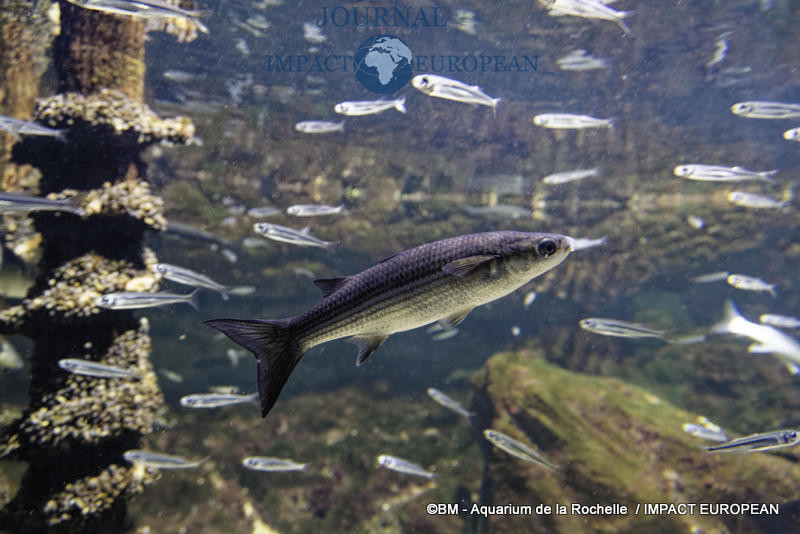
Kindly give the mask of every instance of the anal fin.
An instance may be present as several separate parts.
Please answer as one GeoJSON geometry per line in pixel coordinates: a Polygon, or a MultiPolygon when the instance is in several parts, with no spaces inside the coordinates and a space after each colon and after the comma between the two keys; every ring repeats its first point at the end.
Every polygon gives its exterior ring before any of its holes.
{"type": "Polygon", "coordinates": [[[355,342],[359,345],[359,350],[356,361],[356,366],[361,366],[369,357],[384,342],[388,335],[376,334],[375,335],[359,336],[353,338],[355,342]]]}

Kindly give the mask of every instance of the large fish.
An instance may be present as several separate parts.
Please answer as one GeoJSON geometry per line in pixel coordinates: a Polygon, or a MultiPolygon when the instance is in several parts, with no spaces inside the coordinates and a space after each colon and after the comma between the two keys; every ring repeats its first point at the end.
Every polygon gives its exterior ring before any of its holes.
{"type": "Polygon", "coordinates": [[[356,365],[361,365],[391,334],[412,329],[438,321],[450,327],[459,324],[473,308],[500,298],[561,263],[572,250],[573,238],[554,234],[500,231],[459,236],[423,245],[395,254],[372,267],[352,276],[315,280],[315,284],[323,291],[323,299],[308,311],[296,317],[276,320],[258,320],[216,319],[205,322],[252,352],[258,360],[258,383],[262,416],[266,416],[276,401],[290,374],[306,351],[328,341],[353,336],[360,344],[356,365]]]}

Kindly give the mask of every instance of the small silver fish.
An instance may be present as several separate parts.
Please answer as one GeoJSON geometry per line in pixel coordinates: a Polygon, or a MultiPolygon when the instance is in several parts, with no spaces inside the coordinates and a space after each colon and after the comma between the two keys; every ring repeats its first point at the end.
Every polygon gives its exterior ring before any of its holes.
{"type": "Polygon", "coordinates": [[[347,101],[339,103],[334,106],[334,111],[340,114],[350,116],[364,116],[377,114],[390,109],[395,109],[402,113],[407,113],[405,106],[405,97],[401,97],[393,100],[382,99],[370,101],[347,101]]]}
{"type": "Polygon", "coordinates": [[[664,339],[666,332],[661,330],[656,330],[643,325],[619,320],[602,318],[586,318],[579,321],[579,325],[583,329],[597,334],[614,337],[635,338],[655,338],[664,339]]]}
{"type": "Polygon", "coordinates": [[[247,212],[247,216],[255,218],[262,218],[280,215],[281,214],[281,210],[272,207],[268,207],[258,207],[250,208],[247,212]]]}
{"type": "Polygon", "coordinates": [[[531,210],[523,207],[506,204],[498,204],[490,206],[473,206],[464,204],[462,207],[467,214],[471,216],[475,216],[499,219],[507,219],[511,220],[521,218],[530,218],[534,214],[531,210]]]}
{"type": "Polygon", "coordinates": [[[42,136],[51,137],[63,142],[67,142],[66,134],[67,130],[63,129],[54,129],[46,127],[30,121],[25,121],[6,116],[0,115],[0,131],[4,131],[10,133],[15,139],[19,139],[24,135],[42,136]]]}
{"type": "Polygon", "coordinates": [[[762,314],[759,318],[760,323],[780,328],[795,329],[800,328],[800,320],[794,317],[772,314],[762,314]]]}
{"type": "Polygon", "coordinates": [[[557,466],[545,459],[540,452],[498,431],[491,429],[486,429],[483,433],[486,439],[502,450],[516,457],[526,461],[540,465],[551,470],[556,470],[557,466]]]}
{"type": "Polygon", "coordinates": [[[603,245],[606,243],[608,236],[603,236],[603,237],[594,239],[592,238],[576,238],[573,247],[573,251],[577,251],[592,248],[603,245]]]}
{"type": "Polygon", "coordinates": [[[86,215],[85,211],[73,199],[63,200],[56,200],[19,193],[4,192],[0,194],[0,214],[27,213],[45,211],[54,211],[71,213],[75,215],[82,216],[86,215]]]}
{"type": "Polygon", "coordinates": [[[600,172],[600,168],[593,168],[591,169],[574,170],[550,174],[542,179],[543,183],[551,185],[557,185],[576,181],[584,179],[588,177],[599,176],[600,172]]]}
{"type": "Polygon", "coordinates": [[[691,345],[701,343],[707,341],[707,336],[704,334],[687,334],[685,335],[675,336],[671,337],[668,341],[675,344],[680,345],[691,345]]]}
{"type": "Polygon", "coordinates": [[[165,292],[152,293],[140,292],[119,292],[102,295],[95,300],[95,305],[101,308],[113,310],[132,309],[140,309],[149,308],[178,303],[186,303],[198,310],[196,296],[199,290],[196,290],[191,293],[186,295],[182,295],[165,292]]]}
{"type": "Polygon", "coordinates": [[[784,139],[796,141],[800,141],[800,128],[795,128],[784,131],[782,135],[784,139]]]}
{"type": "Polygon", "coordinates": [[[452,23],[448,20],[448,25],[452,24],[455,28],[470,35],[476,35],[477,29],[475,18],[475,13],[467,10],[459,9],[455,9],[452,23]]]}
{"type": "Polygon", "coordinates": [[[770,293],[773,297],[777,296],[775,289],[775,284],[770,284],[758,278],[740,274],[730,274],[725,280],[732,286],[738,289],[753,291],[764,291],[770,293]]]}
{"type": "Polygon", "coordinates": [[[287,208],[286,212],[290,215],[301,217],[320,216],[336,214],[341,214],[344,209],[344,205],[340,205],[335,207],[326,205],[319,205],[305,204],[303,205],[294,205],[287,208]]]}
{"type": "Polygon", "coordinates": [[[251,456],[242,460],[242,464],[245,468],[258,471],[269,472],[279,472],[302,471],[307,468],[308,463],[299,463],[292,460],[269,457],[251,456]]]}
{"type": "Polygon", "coordinates": [[[154,271],[162,274],[162,276],[168,280],[181,284],[199,288],[204,288],[219,292],[224,300],[228,300],[228,295],[232,288],[218,283],[206,276],[186,268],[166,263],[158,263],[153,266],[154,271]]]}
{"type": "Polygon", "coordinates": [[[437,389],[433,388],[428,388],[427,393],[434,401],[443,406],[467,418],[469,418],[475,414],[467,410],[458,402],[437,389]]]}
{"type": "Polygon", "coordinates": [[[254,230],[258,233],[270,239],[300,246],[311,246],[325,248],[335,244],[335,242],[324,241],[315,237],[310,234],[310,227],[306,227],[299,231],[291,228],[275,224],[262,222],[254,224],[254,230]]]}
{"type": "Polygon", "coordinates": [[[580,49],[572,51],[563,57],[558,59],[556,62],[560,70],[577,71],[584,71],[604,69],[608,68],[608,62],[604,59],[595,57],[589,54],[585,50],[580,49]]]}
{"type": "Polygon", "coordinates": [[[743,453],[758,452],[780,448],[793,446],[800,443],[800,432],[793,429],[783,429],[776,431],[751,435],[735,439],[717,446],[707,447],[707,451],[712,452],[739,452],[743,453]]]}
{"type": "Polygon", "coordinates": [[[313,134],[320,134],[336,132],[343,132],[345,123],[344,121],[338,122],[309,120],[307,121],[302,121],[295,124],[295,130],[302,133],[313,134]]]}
{"type": "Polygon", "coordinates": [[[599,128],[613,128],[613,119],[608,119],[596,118],[591,116],[565,113],[548,113],[537,115],[533,117],[533,124],[551,129],[576,129],[599,128]]]}
{"type": "Polygon", "coordinates": [[[243,395],[210,393],[211,394],[194,394],[185,396],[180,399],[181,406],[199,409],[211,409],[239,404],[250,403],[258,404],[258,394],[243,395]]]}
{"type": "Polygon", "coordinates": [[[0,369],[4,368],[9,369],[21,369],[24,364],[16,348],[4,338],[0,343],[0,369]]]}
{"type": "Polygon", "coordinates": [[[790,202],[786,201],[780,202],[770,197],[750,193],[738,191],[728,193],[727,198],[731,203],[744,207],[759,209],[767,209],[782,208],[788,206],[790,202]]]}
{"type": "Polygon", "coordinates": [[[729,47],[728,38],[733,32],[725,32],[716,38],[715,43],[715,50],[712,57],[705,65],[707,69],[710,69],[724,60],[727,55],[728,47],[729,47]]]}
{"type": "Polygon", "coordinates": [[[187,83],[196,81],[202,78],[203,75],[191,73],[179,70],[168,70],[163,72],[162,76],[166,79],[173,82],[180,83],[187,83]]]}
{"type": "Polygon", "coordinates": [[[313,280],[317,277],[314,272],[307,268],[303,267],[298,267],[293,269],[293,273],[298,276],[306,277],[313,280]]]}
{"type": "Polygon", "coordinates": [[[437,476],[418,465],[398,457],[384,454],[378,456],[377,461],[379,465],[388,469],[407,474],[431,479],[437,476]]]}
{"type": "Polygon", "coordinates": [[[771,183],[776,183],[770,177],[778,172],[778,170],[762,171],[763,172],[751,171],[740,166],[728,167],[714,165],[694,164],[677,165],[674,169],[674,174],[679,177],[699,181],[730,182],[737,182],[749,180],[762,180],[771,183]]]}
{"type": "Polygon", "coordinates": [[[133,464],[138,464],[148,468],[163,469],[183,469],[196,468],[209,458],[205,458],[197,461],[191,461],[179,456],[157,453],[144,450],[128,450],[123,454],[123,458],[127,461],[133,464]]]}
{"type": "Polygon", "coordinates": [[[432,74],[421,74],[412,78],[411,83],[418,90],[430,96],[464,103],[491,107],[496,115],[496,107],[502,98],[493,98],[486,94],[480,87],[473,85],[471,86],[463,82],[432,74]]]}
{"type": "Polygon", "coordinates": [[[86,9],[94,10],[106,13],[144,19],[162,19],[177,18],[188,22],[204,33],[208,33],[208,28],[197,18],[204,15],[203,12],[184,9],[161,0],[67,0],[71,3],[86,9]]]}
{"type": "Polygon", "coordinates": [[[268,249],[272,247],[267,240],[262,238],[252,237],[247,237],[242,240],[242,246],[251,249],[268,249]]]}
{"type": "Polygon", "coordinates": [[[160,368],[158,372],[168,380],[175,383],[182,383],[184,379],[182,375],[178,373],[168,369],[164,368],[160,368]]]}
{"type": "Polygon", "coordinates": [[[748,351],[752,353],[768,353],[773,354],[786,364],[787,369],[794,374],[800,364],[800,343],[792,337],[771,326],[750,322],[742,315],[731,300],[726,300],[724,307],[724,318],[713,325],[710,331],[711,334],[732,334],[747,337],[757,343],[750,346],[748,351]]]}
{"type": "Polygon", "coordinates": [[[319,44],[323,43],[327,41],[327,37],[323,33],[319,26],[313,23],[304,22],[303,25],[303,38],[308,42],[312,44],[319,44]]]}
{"type": "Polygon", "coordinates": [[[438,333],[432,336],[432,340],[437,342],[446,340],[455,337],[459,332],[459,328],[451,327],[453,328],[443,329],[438,333]]]}
{"type": "Polygon", "coordinates": [[[730,439],[721,430],[710,428],[700,424],[690,423],[685,423],[682,427],[685,432],[693,436],[710,441],[725,442],[730,439]]]}
{"type": "MultiPolygon", "coordinates": [[[[531,292],[526,293],[523,300],[523,305],[526,310],[532,305],[535,300],[537,295],[535,292],[531,291],[531,292]]],[[[573,246],[573,252],[574,250],[574,244],[573,246]]]]}
{"type": "Polygon", "coordinates": [[[747,118],[764,119],[781,119],[800,118],[800,104],[763,101],[748,101],[734,104],[730,109],[736,115],[747,118]]]}
{"type": "Polygon", "coordinates": [[[88,376],[99,378],[136,378],[140,375],[136,368],[129,368],[127,369],[100,363],[88,360],[71,359],[60,359],[57,363],[60,368],[73,374],[88,376]]]}
{"type": "Polygon", "coordinates": [[[626,11],[617,11],[610,7],[600,0],[539,0],[549,11],[549,15],[555,17],[568,15],[583,18],[597,19],[615,22],[622,29],[625,34],[630,34],[630,28],[624,23],[623,19],[633,13],[626,11]]]}
{"type": "Polygon", "coordinates": [[[727,271],[721,271],[696,276],[689,279],[693,282],[698,283],[706,283],[726,280],[730,273],[727,271]]]}
{"type": "Polygon", "coordinates": [[[705,225],[705,221],[700,217],[693,215],[689,215],[686,219],[688,224],[697,230],[702,229],[705,225]]]}

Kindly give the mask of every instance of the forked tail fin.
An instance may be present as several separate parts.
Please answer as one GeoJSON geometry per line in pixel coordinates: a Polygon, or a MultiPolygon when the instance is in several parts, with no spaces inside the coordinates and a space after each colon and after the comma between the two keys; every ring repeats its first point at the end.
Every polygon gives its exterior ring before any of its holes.
{"type": "Polygon", "coordinates": [[[276,401],[289,376],[302,356],[289,328],[290,320],[254,320],[216,319],[203,323],[220,331],[239,344],[253,353],[258,362],[258,387],[262,417],[266,417],[276,401]]]}

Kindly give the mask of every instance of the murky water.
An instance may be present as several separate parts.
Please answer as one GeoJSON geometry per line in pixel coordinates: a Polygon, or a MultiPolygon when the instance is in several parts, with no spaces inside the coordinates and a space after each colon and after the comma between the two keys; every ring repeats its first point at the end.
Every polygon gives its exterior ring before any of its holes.
{"type": "MultiPolygon", "coordinates": [[[[209,32],[186,44],[163,32],[148,33],[144,100],[161,116],[188,115],[202,144],[151,147],[143,154],[144,175],[165,202],[165,218],[211,233],[204,239],[152,232],[145,241],[161,262],[185,266],[228,286],[252,286],[255,292],[223,299],[214,291],[200,290],[198,311],[184,305],[135,312],[150,321],[152,363],[165,401],[140,448],[208,460],[193,470],[168,471],[127,501],[130,532],[621,532],[626,531],[767,532],[796,527],[797,449],[726,455],[705,452],[710,443],[688,435],[680,425],[706,417],[732,437],[800,427],[798,380],[786,367],[800,362],[800,351],[777,349],[758,335],[708,335],[729,299],[755,324],[762,313],[800,316],[797,184],[800,145],[782,134],[800,124],[800,113],[791,119],[753,119],[731,113],[736,102],[769,101],[800,105],[800,6],[788,0],[655,3],[629,0],[609,3],[605,12],[631,11],[622,25],[611,20],[548,15],[547,2],[342,3],[213,1],[199,5],[209,32]],[[257,392],[256,362],[250,353],[202,322],[219,317],[272,319],[298,316],[321,298],[312,280],[355,274],[402,250],[447,237],[496,230],[550,232],[605,241],[571,253],[564,263],[500,300],[475,309],[453,332],[427,327],[394,335],[362,366],[355,367],[356,347],[339,340],[311,349],[295,369],[274,408],[263,420],[254,404],[196,411],[179,405],[181,396],[210,391],[257,392]],[[392,35],[406,44],[414,74],[431,73],[475,86],[498,101],[495,108],[428,96],[407,82],[381,96],[359,82],[358,54],[361,44],[379,33],[392,35]],[[675,166],[700,164],[778,173],[741,182],[690,180],[675,175],[675,166]],[[493,447],[481,433],[490,427],[535,448],[559,468],[553,472],[493,447]],[[302,247],[266,239],[252,230],[258,220],[300,229],[334,244],[326,248],[302,247]],[[614,337],[580,329],[579,320],[590,317],[614,319],[657,330],[656,338],[614,337]],[[256,454],[309,462],[303,473],[267,473],[244,470],[240,460],[256,454]],[[392,108],[376,115],[344,116],[333,111],[337,102],[405,98],[406,114],[392,108]],[[554,129],[536,125],[533,117],[551,113],[585,115],[612,121],[600,128],[554,129]],[[384,469],[375,462],[379,454],[395,454],[437,474],[432,481],[384,469]],[[769,292],[692,279],[713,272],[746,275],[775,287],[769,292]],[[344,205],[342,213],[302,219],[285,213],[296,204],[344,205]],[[432,386],[455,398],[475,415],[467,419],[433,402],[425,391],[432,386]],[[342,131],[305,135],[294,126],[306,120],[344,122],[342,131]],[[770,197],[779,207],[748,207],[728,199],[734,190],[770,197]],[[700,504],[779,505],[779,513],[704,509],[700,504]],[[596,175],[557,185],[542,180],[553,173],[596,168],[596,175]],[[654,503],[697,505],[680,513],[636,507],[654,503]],[[593,71],[567,67],[571,55],[601,62],[593,71]],[[273,216],[253,217],[247,211],[261,206],[280,210],[273,216]],[[765,354],[748,354],[749,343],[763,345],[765,354]],[[582,511],[571,504],[611,506],[582,511]]],[[[28,381],[36,366],[30,340],[10,335],[24,366],[0,370],[0,404],[6,429],[26,410],[28,381]]],[[[26,463],[0,460],[0,503],[8,503],[19,488],[26,463]]],[[[19,271],[35,274],[6,253],[7,306],[18,304],[19,271]]],[[[160,288],[187,294],[187,287],[164,280],[160,288]]],[[[44,77],[42,95],[54,93],[50,73],[44,77]]]]}

